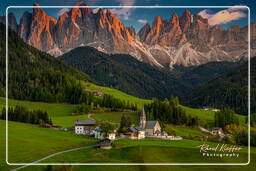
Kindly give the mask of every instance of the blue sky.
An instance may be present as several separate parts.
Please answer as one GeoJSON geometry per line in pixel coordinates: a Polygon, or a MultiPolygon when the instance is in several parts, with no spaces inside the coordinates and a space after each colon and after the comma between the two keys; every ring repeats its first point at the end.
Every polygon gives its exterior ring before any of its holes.
{"type": "MultiPolygon", "coordinates": [[[[227,6],[244,5],[248,6],[251,10],[251,22],[256,22],[256,0],[204,0],[206,1],[198,0],[84,0],[88,5],[101,6],[110,6],[114,5],[117,6],[121,5],[132,6],[136,5],[137,6],[189,6],[227,6]]],[[[138,31],[147,21],[150,25],[154,17],[160,15],[165,19],[169,19],[174,12],[181,16],[186,9],[173,9],[164,9],[160,8],[154,9],[132,9],[134,8],[124,9],[116,8],[111,11],[120,17],[120,18],[126,26],[133,25],[138,31]]],[[[193,14],[200,13],[205,17],[209,19],[209,21],[212,25],[217,24],[224,28],[234,25],[246,26],[248,22],[248,10],[235,8],[227,9],[220,8],[216,9],[188,8],[193,14]]],[[[43,6],[72,6],[76,3],[82,0],[25,0],[2,0],[1,6],[0,15],[5,15],[5,10],[7,6],[24,6],[31,5],[36,2],[43,6]]],[[[68,9],[57,8],[55,9],[44,9],[48,15],[53,17],[57,19],[60,12],[68,9]]],[[[10,9],[16,16],[19,23],[20,17],[24,11],[32,11],[32,9],[10,9]]]]}

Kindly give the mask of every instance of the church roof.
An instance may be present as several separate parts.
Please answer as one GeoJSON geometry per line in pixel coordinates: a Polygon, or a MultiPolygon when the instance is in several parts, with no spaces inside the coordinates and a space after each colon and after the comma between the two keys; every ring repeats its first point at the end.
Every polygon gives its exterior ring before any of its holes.
{"type": "Polygon", "coordinates": [[[157,123],[159,121],[147,121],[146,124],[146,129],[153,129],[157,123]]]}

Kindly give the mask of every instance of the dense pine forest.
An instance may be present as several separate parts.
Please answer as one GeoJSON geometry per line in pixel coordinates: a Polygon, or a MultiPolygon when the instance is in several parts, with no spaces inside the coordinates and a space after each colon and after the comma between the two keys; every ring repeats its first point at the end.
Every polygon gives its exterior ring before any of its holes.
{"type": "MultiPolygon", "coordinates": [[[[183,104],[196,107],[209,106],[214,106],[220,108],[228,107],[234,110],[238,113],[247,115],[248,111],[248,63],[245,63],[235,70],[231,72],[225,76],[223,76],[211,81],[206,84],[196,88],[185,98],[186,102],[183,104]]],[[[255,57],[251,59],[251,112],[254,113],[256,112],[256,59],[255,57]]]]}
{"type": "Polygon", "coordinates": [[[193,117],[187,114],[186,113],[179,105],[179,101],[177,97],[175,98],[172,96],[170,99],[170,100],[165,99],[164,101],[161,101],[157,99],[153,99],[153,101],[151,104],[147,104],[144,106],[146,115],[146,118],[149,120],[156,120],[160,121],[161,124],[169,124],[180,125],[195,126],[199,125],[199,118],[197,117],[193,117]]]}
{"type": "Polygon", "coordinates": [[[99,51],[91,47],[81,47],[74,49],[60,57],[60,58],[64,63],[77,69],[89,75],[93,79],[102,85],[106,86],[110,86],[132,95],[143,98],[148,98],[150,99],[154,97],[162,99],[170,97],[171,95],[176,96],[182,96],[189,92],[190,89],[194,87],[202,84],[223,74],[224,74],[240,65],[242,62],[233,63],[231,62],[214,62],[199,66],[191,67],[181,67],[177,66],[171,71],[157,68],[145,63],[139,61],[130,55],[120,54],[112,54],[110,55],[99,51]]]}
{"type": "MultiPolygon", "coordinates": [[[[76,103],[77,96],[80,94],[82,89],[77,80],[82,80],[86,81],[90,80],[88,76],[73,69],[64,65],[62,62],[49,55],[38,50],[24,43],[23,40],[18,37],[15,32],[9,30],[9,40],[8,44],[9,50],[9,65],[8,67],[9,71],[9,75],[8,79],[9,83],[9,90],[8,94],[10,98],[22,100],[40,101],[49,102],[67,102],[76,103]]],[[[0,23],[0,51],[2,52],[0,55],[0,96],[5,96],[5,26],[0,23]]]]}
{"type": "MultiPolygon", "coordinates": [[[[52,125],[53,124],[51,118],[49,117],[47,112],[39,110],[30,111],[30,110],[22,106],[17,106],[13,107],[9,107],[8,110],[8,120],[12,121],[16,121],[21,122],[35,124],[48,124],[52,125]]],[[[5,120],[6,118],[6,108],[3,108],[1,113],[0,118],[1,119],[5,120]]]]}

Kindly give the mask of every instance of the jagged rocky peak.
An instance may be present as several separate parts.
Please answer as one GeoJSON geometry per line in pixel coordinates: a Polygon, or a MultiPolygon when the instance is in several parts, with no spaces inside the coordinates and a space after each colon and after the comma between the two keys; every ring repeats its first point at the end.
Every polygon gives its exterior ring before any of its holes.
{"type": "Polygon", "coordinates": [[[18,32],[18,26],[15,15],[11,12],[11,13],[8,14],[8,22],[9,28],[16,32],[18,32]]]}
{"type": "MultiPolygon", "coordinates": [[[[8,25],[9,29],[14,30],[12,31],[18,32],[18,26],[15,15],[11,12],[9,13],[8,14],[8,25]]],[[[6,24],[6,16],[0,16],[0,23],[6,24]]]]}
{"type": "Polygon", "coordinates": [[[187,32],[190,26],[192,18],[191,14],[189,10],[186,10],[182,15],[180,18],[180,26],[183,32],[187,32]]]}
{"type": "Polygon", "coordinates": [[[135,39],[136,37],[136,31],[134,27],[132,26],[130,26],[125,28],[129,29],[128,30],[132,38],[135,39]]]}
{"type": "MultiPolygon", "coordinates": [[[[27,43],[41,50],[57,56],[77,47],[82,46],[91,46],[101,50],[107,53],[120,53],[129,54],[141,61],[149,63],[158,67],[168,66],[171,68],[176,64],[185,66],[198,65],[213,61],[231,61],[240,60],[244,55],[247,47],[248,31],[247,27],[237,28],[239,27],[232,27],[228,29],[223,29],[218,26],[210,27],[208,20],[197,14],[191,14],[189,10],[184,11],[180,18],[174,13],[164,20],[160,15],[155,17],[151,25],[147,23],[138,31],[138,35],[136,38],[136,30],[132,27],[126,27],[116,14],[110,9],[106,10],[100,9],[96,12],[89,8],[73,8],[60,16],[57,21],[53,18],[47,15],[44,10],[40,8],[39,4],[35,4],[36,8],[34,9],[33,13],[25,12],[21,18],[18,32],[21,38],[27,43]]],[[[254,22],[251,27],[252,54],[256,54],[256,46],[254,45],[256,40],[256,25],[254,22]]],[[[79,2],[74,6],[86,6],[85,2],[79,2]]],[[[0,17],[1,22],[5,22],[4,17],[0,17]]],[[[15,19],[13,23],[15,27],[15,19]]]]}
{"type": "Polygon", "coordinates": [[[201,15],[197,14],[196,13],[193,17],[193,24],[192,22],[193,29],[204,30],[209,30],[210,28],[210,24],[209,26],[208,20],[207,18],[203,18],[201,15]]]}
{"type": "Polygon", "coordinates": [[[153,30],[156,34],[160,33],[162,27],[163,21],[161,16],[157,16],[153,22],[152,27],[152,32],[153,30]]]}
{"type": "Polygon", "coordinates": [[[19,30],[18,33],[23,40],[25,41],[27,40],[30,33],[30,28],[32,20],[33,15],[30,12],[26,11],[22,16],[20,20],[19,30]]]}
{"type": "Polygon", "coordinates": [[[179,25],[179,18],[177,14],[175,13],[173,13],[171,19],[171,23],[174,25],[179,25]]]}
{"type": "Polygon", "coordinates": [[[147,23],[140,29],[140,31],[138,33],[140,41],[144,42],[146,40],[146,36],[147,36],[151,29],[150,25],[147,23]]]}

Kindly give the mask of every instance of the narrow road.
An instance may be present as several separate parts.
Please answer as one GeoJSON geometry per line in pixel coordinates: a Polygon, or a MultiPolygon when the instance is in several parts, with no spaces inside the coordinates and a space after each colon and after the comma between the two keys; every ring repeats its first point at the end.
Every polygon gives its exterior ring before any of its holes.
{"type": "MultiPolygon", "coordinates": [[[[52,157],[65,153],[78,150],[90,148],[96,147],[98,145],[90,145],[92,146],[81,147],[68,150],[63,151],[56,153],[50,155],[36,161],[32,162],[32,164],[41,162],[52,157]]],[[[27,165],[26,165],[16,168],[10,171],[16,171],[27,167],[31,165],[29,164],[27,165]]]]}

